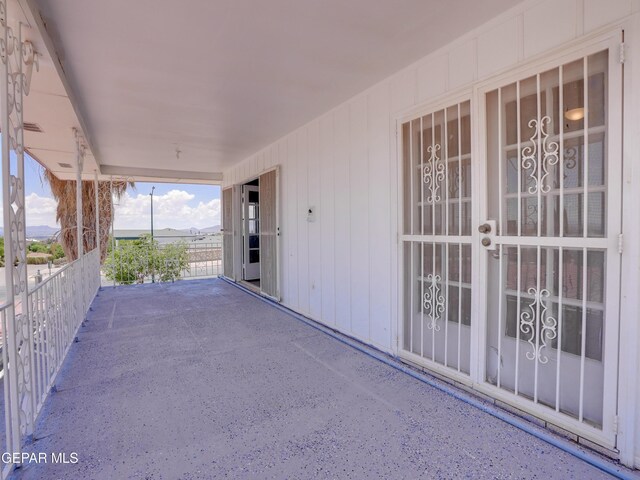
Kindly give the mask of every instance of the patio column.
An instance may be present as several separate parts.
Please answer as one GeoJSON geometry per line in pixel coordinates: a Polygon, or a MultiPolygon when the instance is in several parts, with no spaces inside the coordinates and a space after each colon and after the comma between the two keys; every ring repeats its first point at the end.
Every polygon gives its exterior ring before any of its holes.
{"type": "Polygon", "coordinates": [[[76,142],[76,232],[77,254],[77,259],[79,266],[79,275],[76,275],[76,291],[81,293],[78,299],[78,310],[76,319],[77,325],[83,321],[86,308],[86,285],[84,284],[83,231],[83,214],[82,191],[82,172],[84,160],[85,147],[80,132],[75,128],[73,129],[76,142]]]}
{"type": "Polygon", "coordinates": [[[100,229],[100,224],[99,205],[100,207],[99,198],[99,186],[98,173],[96,169],[94,172],[94,182],[95,204],[95,225],[96,245],[98,260],[100,263],[101,255],[101,246],[100,242],[101,238],[100,229]]]}
{"type": "MultiPolygon", "coordinates": [[[[114,214],[115,206],[113,194],[113,175],[110,178],[110,191],[109,189],[111,205],[110,211],[111,215],[111,242],[112,254],[115,255],[116,244],[115,240],[114,223],[114,214]]],[[[113,280],[113,287],[116,288],[116,276],[114,273],[113,280]]]]}
{"type": "Polygon", "coordinates": [[[76,203],[77,243],[77,258],[80,259],[83,255],[83,216],[82,193],[82,172],[84,161],[85,146],[82,141],[81,134],[74,128],[74,133],[76,141],[76,203]]]}
{"type": "Polygon", "coordinates": [[[33,64],[37,65],[37,57],[30,42],[22,42],[21,25],[9,26],[6,0],[0,0],[0,41],[4,42],[0,53],[0,127],[2,134],[2,171],[3,223],[5,239],[5,278],[7,293],[2,325],[2,350],[5,411],[6,451],[15,453],[20,452],[22,438],[33,433],[35,409],[35,377],[32,367],[34,363],[32,320],[29,315],[28,278],[26,255],[26,232],[24,174],[23,99],[29,92],[33,64]]]}

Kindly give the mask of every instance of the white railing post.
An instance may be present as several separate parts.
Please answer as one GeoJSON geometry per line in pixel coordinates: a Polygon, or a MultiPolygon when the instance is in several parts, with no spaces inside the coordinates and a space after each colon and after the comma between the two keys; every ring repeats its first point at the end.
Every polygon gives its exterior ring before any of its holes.
{"type": "Polygon", "coordinates": [[[37,67],[37,57],[30,42],[22,42],[20,24],[15,30],[9,26],[6,0],[0,0],[0,40],[3,44],[0,50],[0,128],[2,132],[2,166],[3,222],[5,237],[5,277],[7,292],[7,301],[3,329],[3,345],[7,347],[2,357],[7,361],[3,364],[4,374],[6,431],[6,451],[19,454],[23,435],[33,434],[35,382],[32,319],[29,313],[28,282],[26,255],[23,126],[23,97],[29,93],[31,75],[34,63],[37,67]],[[10,159],[12,151],[15,155],[15,160],[10,159]]]}

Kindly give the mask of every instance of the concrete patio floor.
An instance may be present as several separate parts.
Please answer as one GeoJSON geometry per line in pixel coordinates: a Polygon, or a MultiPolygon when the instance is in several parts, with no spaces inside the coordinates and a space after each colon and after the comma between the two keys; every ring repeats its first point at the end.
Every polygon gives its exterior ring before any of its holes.
{"type": "Polygon", "coordinates": [[[15,479],[71,479],[362,478],[586,479],[609,478],[606,474],[566,453],[401,372],[383,364],[216,278],[160,284],[102,289],[85,326],[80,329],[79,343],[73,344],[57,382],[58,391],[49,397],[37,427],[35,440],[27,449],[34,452],[77,452],[78,464],[29,464],[15,471],[15,479]]]}

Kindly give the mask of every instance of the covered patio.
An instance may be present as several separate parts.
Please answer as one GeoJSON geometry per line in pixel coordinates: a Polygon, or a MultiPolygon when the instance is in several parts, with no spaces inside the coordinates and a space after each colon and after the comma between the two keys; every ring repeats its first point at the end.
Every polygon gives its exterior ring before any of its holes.
{"type": "Polygon", "coordinates": [[[27,446],[27,452],[77,452],[78,464],[31,463],[15,470],[16,479],[63,478],[109,479],[118,478],[178,479],[219,478],[609,478],[606,474],[570,455],[475,408],[378,361],[218,278],[102,289],[56,380],[57,391],[48,397],[35,430],[35,441],[27,446]]]}
{"type": "Polygon", "coordinates": [[[488,0],[373,2],[367,0],[308,2],[289,0],[226,2],[0,0],[0,118],[7,302],[0,307],[5,440],[1,477],[27,478],[597,478],[605,472],[632,479],[640,465],[640,225],[636,206],[640,201],[640,0],[488,0]],[[161,284],[100,289],[109,236],[115,240],[113,201],[125,186],[144,181],[220,186],[217,279],[172,282],[187,273],[157,276],[160,266],[172,272],[176,264],[147,253],[145,274],[161,284]],[[65,187],[67,266],[33,289],[28,283],[24,155],[28,153],[65,187]],[[77,457],[77,463],[20,462],[15,459],[26,453],[77,457]]]}

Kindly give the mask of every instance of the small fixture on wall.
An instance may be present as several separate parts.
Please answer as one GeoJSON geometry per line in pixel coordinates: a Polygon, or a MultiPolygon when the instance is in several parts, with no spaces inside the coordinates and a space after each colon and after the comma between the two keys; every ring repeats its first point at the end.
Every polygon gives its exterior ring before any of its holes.
{"type": "Polygon", "coordinates": [[[583,119],[585,115],[584,108],[580,107],[578,108],[570,109],[565,112],[565,118],[568,120],[573,121],[577,121],[583,119]]]}
{"type": "Polygon", "coordinates": [[[310,206],[307,211],[307,221],[310,222],[314,222],[315,220],[315,207],[311,206],[310,206]]]}

